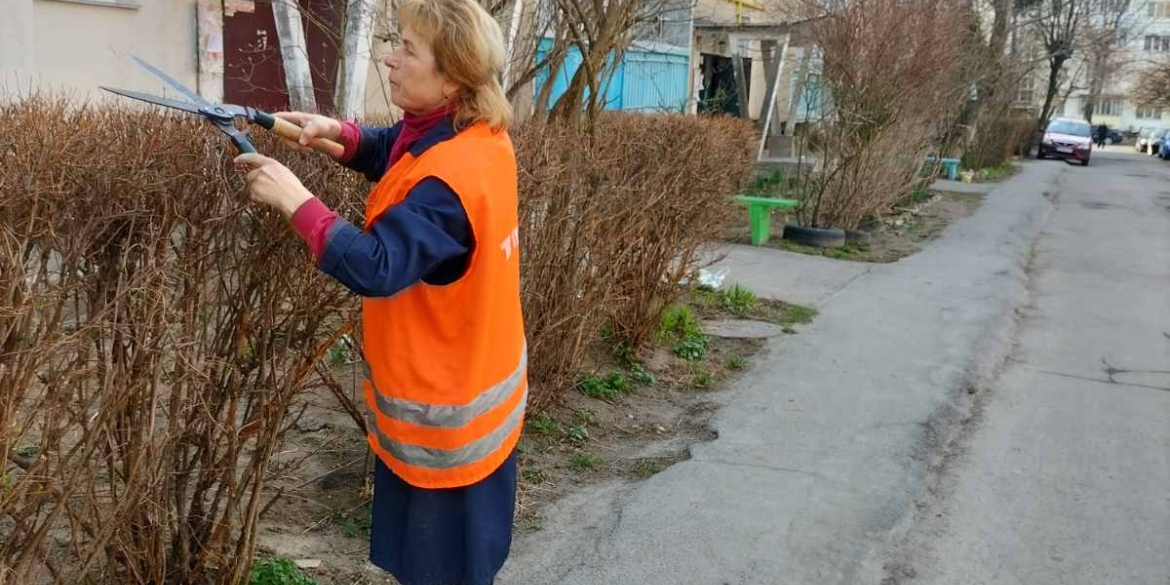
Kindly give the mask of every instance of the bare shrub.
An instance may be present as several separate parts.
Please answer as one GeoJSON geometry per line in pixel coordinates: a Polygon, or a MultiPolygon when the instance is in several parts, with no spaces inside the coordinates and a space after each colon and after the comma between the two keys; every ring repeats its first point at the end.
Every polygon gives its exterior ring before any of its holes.
{"type": "Polygon", "coordinates": [[[819,83],[828,97],[817,125],[822,168],[804,185],[803,200],[796,217],[804,226],[854,229],[865,215],[882,211],[916,188],[924,154],[931,149],[939,122],[954,114],[969,94],[969,81],[965,80],[961,50],[970,15],[958,0],[809,0],[806,4],[807,17],[816,19],[811,25],[811,36],[823,55],[819,83]]]}
{"type": "MultiPolygon", "coordinates": [[[[264,490],[270,461],[298,413],[298,394],[318,380],[325,351],[357,322],[358,299],[317,269],[283,218],[246,201],[228,142],[203,122],[147,111],[88,107],[41,98],[0,105],[0,272],[0,451],[5,462],[0,482],[0,576],[11,583],[240,583],[247,577],[260,515],[278,495],[264,490]]],[[[698,248],[721,233],[733,193],[751,171],[751,127],[740,121],[661,116],[602,115],[596,135],[571,125],[530,125],[513,132],[521,169],[524,306],[530,341],[535,403],[551,401],[579,369],[586,348],[607,321],[630,344],[645,339],[660,311],[698,261],[698,248]]],[[[261,152],[274,152],[326,203],[358,222],[370,186],[361,177],[318,157],[281,150],[267,134],[255,136],[261,152]]]]}
{"type": "Polygon", "coordinates": [[[514,135],[521,170],[523,275],[524,304],[531,348],[543,360],[530,371],[542,388],[534,399],[539,403],[556,397],[550,393],[566,384],[579,370],[587,348],[607,321],[612,326],[616,340],[638,348],[653,330],[663,306],[677,296],[680,283],[696,269],[702,246],[719,238],[733,209],[730,196],[744,184],[752,168],[752,127],[746,122],[729,119],[703,119],[665,115],[653,116],[610,114],[599,117],[595,139],[569,124],[529,124],[514,135]]]}
{"type": "MultiPolygon", "coordinates": [[[[241,583],[251,562],[255,524],[271,495],[263,492],[268,462],[289,423],[294,397],[302,389],[333,335],[355,317],[356,299],[315,269],[281,217],[247,203],[226,142],[201,122],[181,121],[155,113],[105,110],[35,99],[0,107],[0,157],[0,289],[4,297],[0,330],[0,445],[6,464],[0,500],[0,561],[10,582],[241,583]]],[[[345,172],[300,154],[283,156],[311,189],[333,205],[348,206],[365,189],[345,172]]]]}

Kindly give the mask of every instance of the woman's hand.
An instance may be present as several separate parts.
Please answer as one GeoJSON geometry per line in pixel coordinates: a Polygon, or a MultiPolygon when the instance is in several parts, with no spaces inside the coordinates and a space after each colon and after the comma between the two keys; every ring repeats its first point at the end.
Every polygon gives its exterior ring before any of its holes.
{"type": "Polygon", "coordinates": [[[339,141],[342,127],[341,122],[335,119],[316,114],[300,112],[275,112],[274,116],[302,127],[299,140],[295,142],[287,139],[282,139],[286,146],[304,152],[313,151],[308,145],[315,138],[323,138],[335,141],[339,141]]]}
{"type": "Polygon", "coordinates": [[[234,160],[235,164],[251,168],[245,179],[249,195],[252,201],[270,206],[280,211],[286,218],[290,218],[301,205],[313,197],[289,168],[274,159],[255,153],[248,153],[237,156],[234,160]]]}

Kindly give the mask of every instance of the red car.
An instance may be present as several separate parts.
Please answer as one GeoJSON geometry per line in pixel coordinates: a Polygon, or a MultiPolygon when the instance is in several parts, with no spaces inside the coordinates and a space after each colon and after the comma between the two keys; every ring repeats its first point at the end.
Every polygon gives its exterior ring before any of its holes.
{"type": "Polygon", "coordinates": [[[1039,148],[1038,158],[1056,158],[1079,161],[1084,167],[1089,165],[1092,148],[1092,128],[1090,124],[1083,120],[1064,118],[1057,118],[1049,122],[1039,148]]]}

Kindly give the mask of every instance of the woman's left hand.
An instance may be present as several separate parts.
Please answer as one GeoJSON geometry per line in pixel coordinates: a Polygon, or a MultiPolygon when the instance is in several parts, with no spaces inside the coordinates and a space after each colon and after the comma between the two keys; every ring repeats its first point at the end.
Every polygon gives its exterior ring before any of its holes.
{"type": "Polygon", "coordinates": [[[249,195],[252,200],[276,208],[288,219],[304,203],[313,197],[290,169],[274,159],[255,153],[246,153],[235,157],[234,162],[238,165],[245,165],[251,168],[245,179],[249,195]]]}

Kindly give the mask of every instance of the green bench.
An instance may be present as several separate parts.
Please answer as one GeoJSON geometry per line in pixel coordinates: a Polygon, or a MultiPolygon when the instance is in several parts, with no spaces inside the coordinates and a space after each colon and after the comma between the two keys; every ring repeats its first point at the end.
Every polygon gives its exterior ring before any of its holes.
{"type": "MultiPolygon", "coordinates": [[[[948,180],[957,180],[958,176],[958,168],[960,163],[960,159],[952,158],[941,158],[941,164],[945,169],[948,180]]],[[[932,155],[928,155],[924,158],[927,164],[932,164],[936,161],[936,157],[932,155]]]]}
{"type": "Polygon", "coordinates": [[[782,209],[787,210],[795,208],[798,204],[796,200],[746,196],[738,196],[734,199],[739,203],[747,206],[750,217],[752,245],[759,246],[764,244],[770,237],[770,218],[772,209],[782,209]]]}

